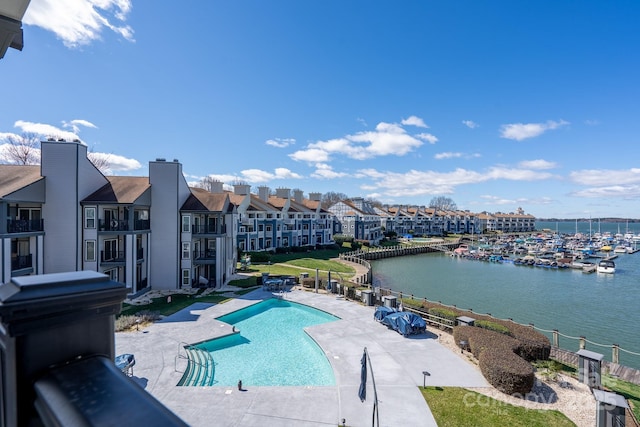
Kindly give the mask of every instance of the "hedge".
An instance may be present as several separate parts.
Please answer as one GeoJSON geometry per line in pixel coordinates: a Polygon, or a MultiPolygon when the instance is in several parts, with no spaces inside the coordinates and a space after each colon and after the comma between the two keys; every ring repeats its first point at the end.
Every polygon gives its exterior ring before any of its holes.
{"type": "Polygon", "coordinates": [[[516,350],[516,353],[528,361],[541,360],[545,360],[549,359],[551,347],[548,337],[529,326],[521,325],[512,321],[493,318],[493,317],[463,310],[428,301],[410,298],[402,298],[403,305],[420,311],[424,311],[442,317],[449,318],[453,315],[453,321],[456,317],[463,316],[469,316],[476,320],[475,324],[482,327],[483,322],[487,322],[497,328],[500,325],[508,330],[508,334],[518,340],[520,344],[516,350]],[[447,316],[431,311],[435,309],[446,310],[447,316]]]}
{"type": "Polygon", "coordinates": [[[519,341],[504,334],[487,329],[469,326],[456,326],[453,332],[454,339],[458,344],[462,339],[467,342],[472,353],[478,360],[482,374],[489,383],[502,392],[510,395],[517,394],[523,395],[531,391],[534,381],[534,370],[532,365],[516,353],[520,346],[519,341]]]}
{"type": "Polygon", "coordinates": [[[484,320],[476,320],[473,325],[481,328],[491,330],[503,334],[508,335],[512,335],[509,329],[505,326],[499,323],[494,321],[484,320]]]}
{"type": "Polygon", "coordinates": [[[450,320],[455,321],[458,316],[456,312],[453,310],[446,308],[438,307],[428,308],[428,313],[434,316],[437,316],[446,319],[450,320]]]}

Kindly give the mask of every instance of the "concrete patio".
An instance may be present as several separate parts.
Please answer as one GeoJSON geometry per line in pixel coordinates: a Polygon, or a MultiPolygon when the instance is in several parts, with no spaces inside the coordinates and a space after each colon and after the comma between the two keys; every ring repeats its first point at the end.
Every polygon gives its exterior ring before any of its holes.
{"type": "Polygon", "coordinates": [[[334,370],[336,386],[278,387],[247,387],[247,391],[240,391],[235,387],[176,387],[186,366],[185,359],[176,359],[181,343],[196,343],[229,333],[232,327],[214,318],[274,296],[263,290],[257,290],[226,303],[215,305],[194,302],[192,306],[138,331],[116,334],[116,354],[133,353],[136,358],[133,379],[191,426],[338,426],[344,418],[348,426],[367,426],[372,424],[373,404],[373,390],[369,376],[366,402],[361,402],[358,396],[360,380],[360,361],[365,346],[369,354],[378,394],[380,426],[437,426],[435,421],[418,388],[425,379],[422,372],[427,370],[426,385],[438,386],[489,387],[482,375],[457,354],[438,343],[438,330],[429,330],[427,334],[405,338],[375,321],[373,317],[374,308],[337,298],[333,295],[296,290],[284,294],[284,299],[308,305],[335,314],[340,320],[307,328],[307,332],[323,349],[334,370]]]}

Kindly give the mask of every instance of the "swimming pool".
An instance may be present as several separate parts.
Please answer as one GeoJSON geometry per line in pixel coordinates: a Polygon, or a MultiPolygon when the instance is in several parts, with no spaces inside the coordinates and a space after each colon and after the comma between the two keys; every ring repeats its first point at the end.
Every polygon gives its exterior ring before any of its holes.
{"type": "Polygon", "coordinates": [[[241,379],[244,386],[319,386],[336,385],[332,368],[324,352],[304,331],[304,327],[335,321],[339,318],[323,311],[301,304],[279,299],[269,299],[223,316],[216,319],[235,326],[240,333],[198,344],[198,348],[208,351],[212,356],[215,363],[213,386],[235,386],[241,379]]]}

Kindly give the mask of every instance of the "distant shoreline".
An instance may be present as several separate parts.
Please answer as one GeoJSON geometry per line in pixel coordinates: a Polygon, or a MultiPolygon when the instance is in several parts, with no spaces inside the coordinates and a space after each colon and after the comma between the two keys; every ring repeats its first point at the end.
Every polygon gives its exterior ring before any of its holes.
{"type": "Polygon", "coordinates": [[[640,219],[622,218],[618,218],[610,217],[608,218],[576,218],[572,219],[560,218],[536,218],[536,222],[540,221],[541,222],[573,222],[577,221],[582,222],[586,222],[590,221],[594,222],[601,221],[599,222],[612,223],[626,222],[633,223],[640,223],[640,219]]]}

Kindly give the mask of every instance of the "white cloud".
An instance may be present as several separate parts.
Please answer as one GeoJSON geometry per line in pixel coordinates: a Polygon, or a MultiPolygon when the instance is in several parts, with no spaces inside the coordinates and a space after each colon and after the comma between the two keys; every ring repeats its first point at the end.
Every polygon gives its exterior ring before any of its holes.
{"type": "Polygon", "coordinates": [[[600,124],[599,120],[586,120],[584,121],[585,125],[590,126],[596,126],[600,124]]]}
{"type": "Polygon", "coordinates": [[[406,119],[403,119],[401,122],[402,125],[407,125],[419,127],[424,128],[429,128],[422,119],[416,116],[413,115],[406,119]]]}
{"type": "Polygon", "coordinates": [[[452,194],[457,186],[471,184],[475,184],[493,180],[524,181],[533,181],[551,179],[553,175],[543,172],[538,172],[530,170],[512,169],[501,167],[493,167],[483,173],[459,168],[449,172],[424,171],[412,170],[403,173],[389,172],[381,172],[374,169],[363,169],[358,171],[358,177],[363,178],[367,177],[373,180],[370,190],[382,191],[385,195],[396,197],[441,194],[452,194]]]}
{"type": "Polygon", "coordinates": [[[284,148],[290,145],[296,144],[295,143],[295,139],[290,138],[284,139],[278,138],[274,138],[276,139],[270,139],[265,142],[265,144],[279,148],[284,148]]]}
{"type": "Polygon", "coordinates": [[[325,162],[329,160],[329,154],[326,150],[315,148],[308,148],[310,149],[300,150],[295,152],[289,155],[289,157],[296,161],[317,162],[325,162]]]}
{"type": "Polygon", "coordinates": [[[0,132],[0,141],[7,141],[11,139],[16,139],[21,137],[20,135],[13,133],[4,133],[0,132]]]}
{"type": "Polygon", "coordinates": [[[77,47],[87,45],[100,38],[101,32],[106,28],[114,32],[129,41],[134,41],[133,30],[130,26],[125,24],[127,17],[132,7],[132,0],[33,0],[28,8],[23,19],[24,24],[37,26],[54,33],[68,47],[77,47]]]}
{"type": "Polygon", "coordinates": [[[19,120],[14,123],[14,127],[20,128],[23,132],[41,135],[46,138],[62,139],[69,141],[80,140],[80,139],[76,132],[67,131],[48,124],[28,122],[23,120],[19,120]]]}
{"type": "Polygon", "coordinates": [[[86,120],[80,119],[74,119],[76,120],[72,120],[69,122],[63,121],[63,127],[67,128],[71,128],[74,133],[78,134],[80,131],[79,126],[82,126],[92,128],[97,128],[97,126],[90,122],[86,120]]]}
{"type": "Polygon", "coordinates": [[[289,170],[285,168],[276,168],[273,173],[266,171],[258,169],[248,169],[241,171],[242,179],[252,183],[259,183],[268,182],[277,179],[298,179],[302,178],[302,176],[289,170]]]}
{"type": "Polygon", "coordinates": [[[518,164],[520,168],[540,170],[552,169],[557,167],[557,163],[548,161],[540,159],[533,160],[523,161],[518,164]]]}
{"type": "Polygon", "coordinates": [[[634,199],[640,198],[640,185],[635,184],[633,185],[614,185],[590,188],[574,192],[570,194],[572,196],[586,198],[611,198],[634,199]]]}
{"type": "Polygon", "coordinates": [[[434,159],[440,160],[441,159],[459,158],[463,156],[463,154],[459,152],[445,152],[441,153],[438,153],[434,155],[434,159]]]}
{"type": "MultiPolygon", "coordinates": [[[[403,156],[423,145],[423,141],[427,141],[433,144],[438,140],[436,136],[426,133],[422,133],[415,136],[409,135],[400,124],[395,123],[379,122],[374,131],[365,131],[332,139],[310,143],[303,149],[290,154],[289,157],[297,161],[305,161],[311,163],[325,163],[331,160],[331,155],[343,155],[352,159],[361,160],[390,155],[403,156]]],[[[412,116],[402,122],[410,123],[415,126],[427,127],[419,118],[412,116]]]]}
{"type": "Polygon", "coordinates": [[[466,126],[471,129],[473,129],[479,126],[478,124],[470,120],[463,120],[462,123],[466,126]]]}
{"type": "Polygon", "coordinates": [[[556,129],[562,126],[564,126],[571,124],[563,120],[558,121],[548,121],[545,123],[530,123],[526,124],[520,123],[502,125],[500,131],[502,138],[510,139],[519,141],[538,136],[547,131],[556,129]]]}
{"type": "Polygon", "coordinates": [[[594,186],[599,187],[611,183],[615,183],[619,185],[640,184],[640,168],[632,168],[625,170],[580,170],[572,172],[569,177],[573,182],[581,185],[594,186]]]}
{"type": "Polygon", "coordinates": [[[323,163],[316,163],[316,169],[311,175],[311,177],[322,179],[332,179],[339,178],[347,176],[347,174],[342,172],[338,172],[334,171],[330,165],[323,163]]]}
{"type": "Polygon", "coordinates": [[[481,195],[480,198],[486,200],[485,204],[490,205],[520,205],[524,204],[531,205],[546,205],[550,204],[554,201],[549,197],[531,198],[522,197],[514,199],[508,199],[497,196],[489,195],[481,195]]]}
{"type": "Polygon", "coordinates": [[[416,135],[414,135],[418,138],[426,141],[430,143],[431,144],[435,144],[438,140],[438,138],[433,135],[429,133],[421,133],[416,135]]]}
{"type": "Polygon", "coordinates": [[[92,152],[91,156],[105,160],[107,164],[107,174],[118,171],[131,171],[141,169],[142,167],[141,163],[135,159],[127,158],[123,156],[114,154],[97,152],[92,152]]]}

